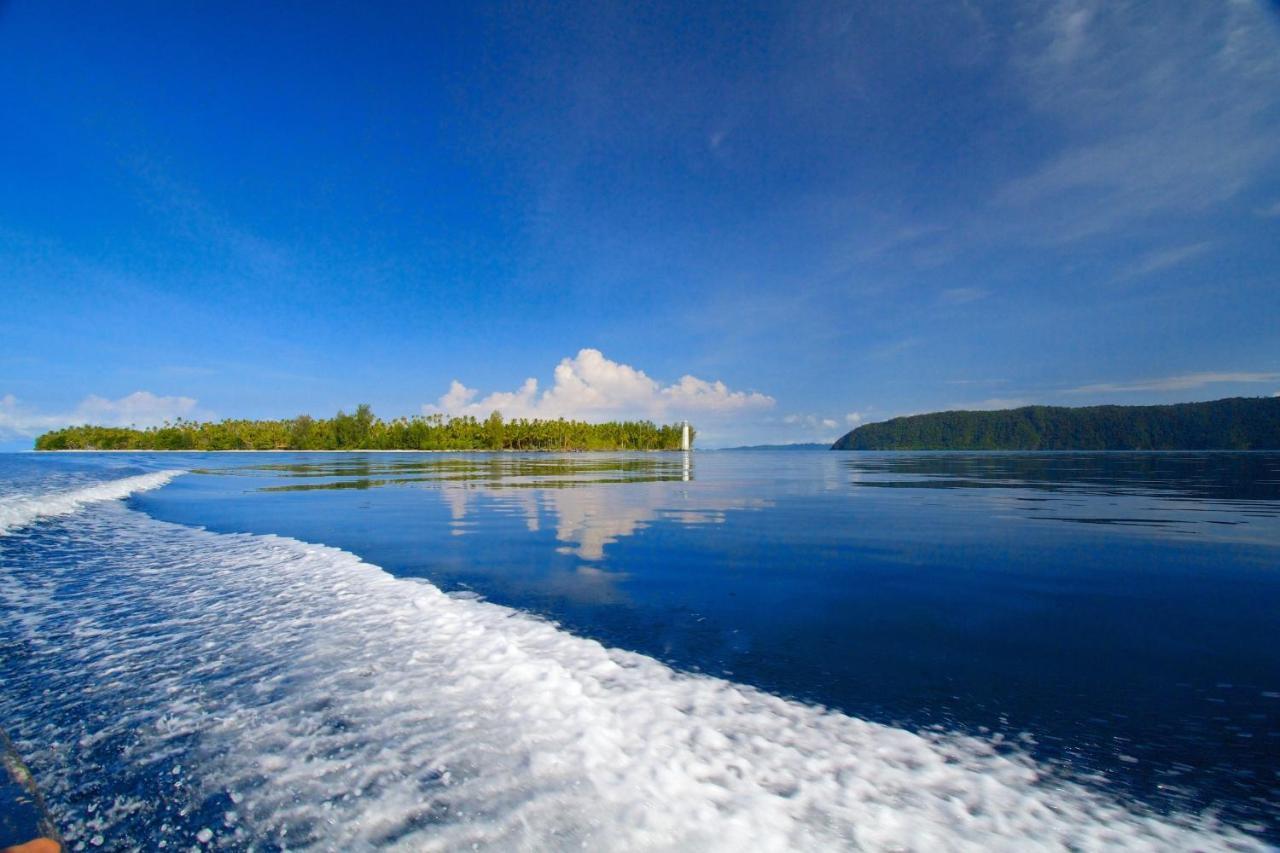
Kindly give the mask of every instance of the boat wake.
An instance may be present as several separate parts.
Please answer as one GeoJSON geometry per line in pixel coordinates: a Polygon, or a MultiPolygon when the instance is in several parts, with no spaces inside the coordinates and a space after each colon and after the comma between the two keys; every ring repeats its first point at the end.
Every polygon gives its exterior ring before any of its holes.
{"type": "Polygon", "coordinates": [[[43,518],[72,514],[89,504],[122,499],[136,492],[159,488],[184,472],[177,470],[171,470],[122,478],[79,488],[38,495],[6,495],[0,506],[0,536],[29,525],[43,518]]]}
{"type": "Polygon", "coordinates": [[[0,712],[42,784],[70,843],[126,848],[203,843],[235,849],[480,849],[915,850],[1263,849],[1260,843],[1205,816],[1152,814],[1080,782],[1062,778],[1000,742],[938,732],[913,733],[778,697],[721,679],[681,673],[647,657],[606,647],[505,606],[447,595],[427,583],[394,577],[346,552],[275,536],[217,534],[158,521],[105,499],[167,482],[168,471],[92,487],[15,513],[0,544],[0,601],[23,617],[0,626],[6,664],[0,712]],[[80,508],[79,514],[17,529],[80,508]]]}

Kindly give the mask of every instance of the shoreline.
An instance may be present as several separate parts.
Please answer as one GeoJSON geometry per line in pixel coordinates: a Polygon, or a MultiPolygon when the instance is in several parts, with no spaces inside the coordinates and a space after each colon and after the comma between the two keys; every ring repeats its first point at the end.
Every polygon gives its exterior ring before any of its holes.
{"type": "Polygon", "coordinates": [[[526,450],[460,449],[238,449],[218,450],[196,449],[71,449],[13,451],[19,453],[30,453],[34,455],[77,453],[181,453],[189,454],[202,453],[363,453],[467,453],[512,454],[552,453],[567,454],[636,453],[693,453],[693,448],[686,450],[675,449],[667,450],[644,449],[576,450],[546,450],[530,449],[526,450]]]}

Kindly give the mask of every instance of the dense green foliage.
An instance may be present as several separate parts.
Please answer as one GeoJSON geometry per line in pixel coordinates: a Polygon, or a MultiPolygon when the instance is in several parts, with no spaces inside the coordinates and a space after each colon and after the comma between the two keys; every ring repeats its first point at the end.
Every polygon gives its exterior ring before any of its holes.
{"type": "Polygon", "coordinates": [[[658,426],[648,421],[593,423],[568,420],[505,419],[496,411],[483,421],[470,417],[420,416],[384,421],[375,416],[368,405],[360,405],[353,415],[341,411],[332,419],[314,419],[304,414],[292,419],[267,421],[231,420],[216,422],[179,421],[142,430],[84,425],[51,431],[36,438],[35,450],[516,450],[561,451],[632,450],[679,450],[681,446],[681,425],[658,426]]]}
{"type": "Polygon", "coordinates": [[[1222,449],[1239,450],[1280,449],[1280,398],[1232,398],[1209,402],[1154,406],[1100,406],[1077,408],[1034,406],[1002,411],[952,411],[896,418],[888,421],[861,426],[837,440],[835,450],[1177,450],[1222,449]]]}

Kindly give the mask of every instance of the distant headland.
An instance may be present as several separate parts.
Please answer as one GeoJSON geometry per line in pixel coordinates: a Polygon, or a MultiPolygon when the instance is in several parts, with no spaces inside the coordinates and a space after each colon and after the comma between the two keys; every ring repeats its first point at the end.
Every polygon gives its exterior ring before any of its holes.
{"type": "Polygon", "coordinates": [[[833,450],[1280,450],[1280,397],[1256,398],[1229,398],[1216,401],[1153,406],[1027,407],[994,411],[951,411],[903,417],[859,427],[836,440],[833,450]]]}
{"type": "Polygon", "coordinates": [[[832,449],[830,445],[826,443],[803,442],[803,443],[770,444],[750,445],[722,448],[718,450],[733,451],[824,451],[832,449]]]}
{"type": "MultiPolygon", "coordinates": [[[[683,424],[659,425],[647,420],[597,423],[560,419],[506,419],[496,411],[483,421],[470,416],[450,417],[438,414],[383,420],[375,416],[368,404],[361,404],[352,415],[340,411],[331,419],[319,419],[305,415],[283,420],[231,420],[204,422],[181,420],[145,429],[82,425],[46,432],[35,439],[36,451],[80,450],[197,451],[276,450],[309,451],[313,450],[568,451],[681,450],[683,424]]],[[[690,444],[696,433],[690,426],[690,444]]]]}

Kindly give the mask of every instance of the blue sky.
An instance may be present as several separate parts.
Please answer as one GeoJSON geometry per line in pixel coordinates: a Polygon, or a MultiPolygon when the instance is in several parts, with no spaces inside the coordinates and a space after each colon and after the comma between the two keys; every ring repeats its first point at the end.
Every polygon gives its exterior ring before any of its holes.
{"type": "Polygon", "coordinates": [[[706,445],[832,439],[856,423],[938,408],[1164,402],[1280,392],[1280,7],[1248,0],[1174,2],[694,3],[500,5],[184,3],[65,4],[16,0],[0,7],[0,448],[28,447],[33,433],[70,420],[145,424],[168,417],[278,417],[370,403],[385,416],[436,410],[693,419],[706,445]]]}

